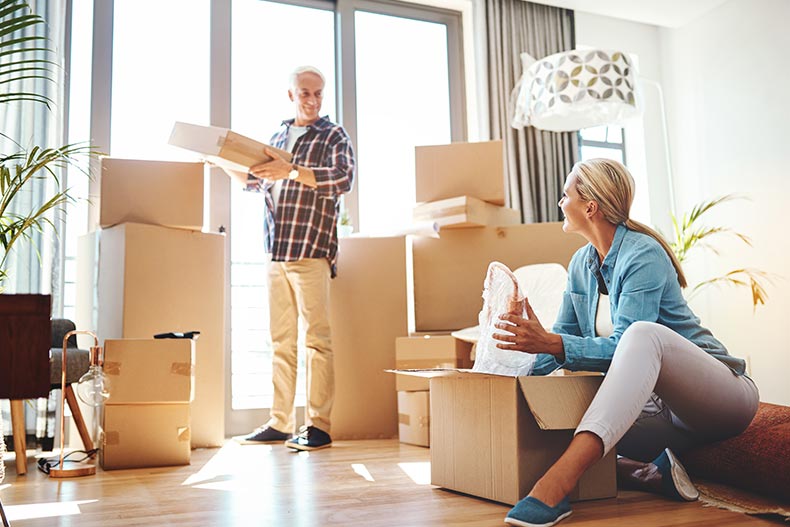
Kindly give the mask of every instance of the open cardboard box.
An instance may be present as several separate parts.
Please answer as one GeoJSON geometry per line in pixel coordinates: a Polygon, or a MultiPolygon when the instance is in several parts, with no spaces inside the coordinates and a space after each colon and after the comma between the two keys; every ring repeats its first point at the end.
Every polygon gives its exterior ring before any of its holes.
{"type": "MultiPolygon", "coordinates": [[[[391,370],[398,374],[430,378],[430,411],[431,483],[444,488],[512,505],[527,494],[535,483],[560,456],[571,441],[575,429],[603,380],[603,375],[596,373],[580,373],[565,375],[509,377],[455,369],[443,370],[391,370]]],[[[613,451],[586,471],[570,497],[574,501],[615,497],[617,492],[616,481],[615,452],[613,451]]]]}

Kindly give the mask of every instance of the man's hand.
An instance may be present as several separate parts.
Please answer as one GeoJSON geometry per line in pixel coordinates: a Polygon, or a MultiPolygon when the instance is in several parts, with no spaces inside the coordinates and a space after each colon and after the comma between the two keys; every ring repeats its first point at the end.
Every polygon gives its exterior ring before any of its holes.
{"type": "Polygon", "coordinates": [[[499,341],[496,348],[529,353],[548,353],[556,356],[559,362],[564,362],[564,350],[561,337],[556,334],[547,332],[540,323],[526,298],[523,303],[529,318],[522,318],[520,314],[506,313],[500,317],[501,322],[494,324],[496,328],[506,331],[508,333],[495,333],[491,336],[499,341]]]}
{"type": "Polygon", "coordinates": [[[275,152],[265,147],[264,152],[273,159],[270,161],[253,166],[249,169],[249,173],[255,177],[260,179],[264,179],[272,181],[283,179],[287,179],[292,168],[292,165],[281,157],[275,152]]]}

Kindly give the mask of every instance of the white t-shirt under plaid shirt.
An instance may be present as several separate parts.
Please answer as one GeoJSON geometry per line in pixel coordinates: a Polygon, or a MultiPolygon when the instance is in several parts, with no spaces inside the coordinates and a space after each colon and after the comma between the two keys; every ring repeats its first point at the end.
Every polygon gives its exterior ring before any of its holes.
{"type": "MultiPolygon", "coordinates": [[[[271,191],[272,183],[249,176],[247,190],[264,191],[266,204],[264,219],[264,236],[265,250],[272,255],[272,261],[295,261],[305,258],[325,258],[329,261],[332,278],[337,274],[337,224],[339,212],[339,197],[352,189],[355,171],[355,157],[349,136],[342,127],[323,117],[310,125],[294,146],[292,164],[313,169],[318,187],[314,189],[294,180],[284,180],[276,209],[271,191]]],[[[271,146],[284,149],[287,141],[289,128],[293,125],[294,119],[283,121],[281,130],[270,139],[271,146]]]]}

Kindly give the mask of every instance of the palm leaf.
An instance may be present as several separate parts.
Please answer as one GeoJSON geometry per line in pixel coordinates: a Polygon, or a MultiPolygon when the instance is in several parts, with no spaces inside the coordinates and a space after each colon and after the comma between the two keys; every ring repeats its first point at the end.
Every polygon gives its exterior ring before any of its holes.
{"type": "Polygon", "coordinates": [[[724,285],[740,287],[749,287],[752,298],[753,310],[756,310],[758,305],[764,305],[768,298],[766,283],[773,284],[774,276],[761,270],[752,268],[743,268],[730,271],[724,275],[706,280],[698,284],[693,288],[689,298],[693,297],[700,291],[710,286],[715,285],[715,286],[724,285]]]}

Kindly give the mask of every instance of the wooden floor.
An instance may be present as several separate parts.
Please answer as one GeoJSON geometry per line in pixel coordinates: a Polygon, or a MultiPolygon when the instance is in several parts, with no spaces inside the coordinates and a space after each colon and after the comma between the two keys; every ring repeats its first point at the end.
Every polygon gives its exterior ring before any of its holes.
{"type": "MultiPolygon", "coordinates": [[[[281,446],[242,446],[229,442],[223,448],[194,450],[191,466],[99,472],[94,476],[62,480],[49,479],[35,468],[31,459],[28,475],[16,476],[13,462],[6,460],[6,481],[0,485],[0,498],[13,527],[56,526],[102,527],[113,526],[328,526],[499,526],[510,507],[432,487],[429,483],[429,450],[401,444],[393,440],[371,441],[339,441],[330,449],[309,453],[296,453],[281,446]]],[[[621,491],[619,498],[574,504],[574,513],[562,526],[694,527],[709,526],[727,527],[781,525],[780,521],[751,517],[694,503],[679,503],[642,493],[621,491]]]]}

